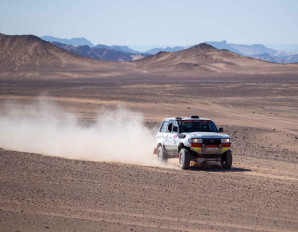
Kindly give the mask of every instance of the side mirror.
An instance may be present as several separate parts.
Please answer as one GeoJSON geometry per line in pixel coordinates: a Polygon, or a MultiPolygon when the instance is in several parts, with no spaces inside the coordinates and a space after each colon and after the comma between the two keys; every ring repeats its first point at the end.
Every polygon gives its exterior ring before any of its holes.
{"type": "Polygon", "coordinates": [[[178,127],[176,126],[173,127],[173,132],[178,132],[178,127]]]}
{"type": "Polygon", "coordinates": [[[219,129],[219,133],[222,133],[224,130],[221,126],[219,129]]]}

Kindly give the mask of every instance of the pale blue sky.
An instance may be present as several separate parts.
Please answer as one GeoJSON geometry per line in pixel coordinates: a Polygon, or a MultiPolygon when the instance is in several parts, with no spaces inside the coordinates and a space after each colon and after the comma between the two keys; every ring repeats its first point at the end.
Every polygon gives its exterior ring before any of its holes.
{"type": "Polygon", "coordinates": [[[298,43],[298,0],[165,0],[117,0],[71,0],[0,0],[0,33],[9,34],[34,34],[38,36],[49,35],[64,38],[85,37],[95,44],[144,45],[161,45],[165,46],[197,44],[204,41],[215,41],[226,40],[233,43],[244,43],[248,44],[257,43],[298,43]]]}

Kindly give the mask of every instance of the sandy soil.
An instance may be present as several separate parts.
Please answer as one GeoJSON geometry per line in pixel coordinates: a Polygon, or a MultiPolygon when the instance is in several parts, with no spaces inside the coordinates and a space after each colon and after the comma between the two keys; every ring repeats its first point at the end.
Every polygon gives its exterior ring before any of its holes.
{"type": "Polygon", "coordinates": [[[37,95],[42,94],[44,98],[76,113],[82,120],[89,121],[94,120],[96,112],[102,110],[102,106],[113,108],[118,104],[122,104],[133,110],[142,112],[151,127],[157,125],[164,117],[171,116],[198,115],[211,118],[220,126],[224,126],[225,131],[232,136],[235,143],[233,150],[234,158],[234,168],[230,171],[224,171],[214,163],[210,163],[184,171],[174,168],[145,167],[136,165],[70,160],[14,151],[0,150],[0,231],[172,231],[298,231],[297,209],[298,179],[297,167],[298,149],[298,76],[224,76],[216,78],[190,78],[166,77],[128,76],[123,77],[65,80],[0,80],[0,108],[7,100],[16,107],[25,104],[30,104],[37,95]]]}
{"type": "Polygon", "coordinates": [[[261,154],[257,157],[234,152],[234,168],[230,171],[224,171],[216,164],[210,163],[184,171],[174,168],[169,169],[165,168],[147,167],[126,164],[93,162],[69,160],[13,151],[0,150],[1,167],[0,174],[1,187],[0,192],[0,199],[1,231],[161,231],[297,231],[298,227],[297,201],[298,187],[297,162],[275,160],[273,156],[266,160],[266,154],[261,154]]]}

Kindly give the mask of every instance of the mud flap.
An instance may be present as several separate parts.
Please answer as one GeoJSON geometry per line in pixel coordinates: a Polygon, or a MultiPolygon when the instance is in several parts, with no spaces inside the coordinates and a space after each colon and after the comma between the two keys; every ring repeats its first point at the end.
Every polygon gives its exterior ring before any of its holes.
{"type": "Polygon", "coordinates": [[[153,153],[153,154],[157,154],[157,148],[154,148],[153,153]]]}

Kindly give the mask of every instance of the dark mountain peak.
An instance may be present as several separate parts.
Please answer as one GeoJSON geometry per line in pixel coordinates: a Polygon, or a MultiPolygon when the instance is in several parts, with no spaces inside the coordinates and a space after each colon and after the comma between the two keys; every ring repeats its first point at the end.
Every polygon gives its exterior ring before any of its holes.
{"type": "MultiPolygon", "coordinates": [[[[6,48],[8,48],[7,46],[10,44],[20,48],[24,46],[31,46],[34,44],[39,48],[46,49],[51,46],[53,46],[53,45],[48,43],[45,41],[34,35],[8,35],[2,34],[1,33],[0,38],[2,41],[2,42],[6,41],[6,48]]],[[[1,45],[4,46],[4,44],[1,45]]]]}
{"type": "Polygon", "coordinates": [[[30,35],[8,35],[0,33],[0,37],[11,38],[15,39],[20,38],[22,38],[28,40],[40,40],[39,37],[38,37],[34,35],[28,34],[30,35]]]}
{"type": "Polygon", "coordinates": [[[110,47],[106,45],[102,44],[98,44],[94,47],[97,48],[101,48],[110,49],[110,47]]]}
{"type": "Polygon", "coordinates": [[[201,43],[199,44],[194,46],[189,49],[196,49],[211,50],[218,50],[216,48],[206,43],[201,43]]]}
{"type": "Polygon", "coordinates": [[[159,51],[159,52],[155,54],[158,55],[159,55],[167,53],[166,51],[159,51]]]}
{"type": "Polygon", "coordinates": [[[126,53],[135,54],[140,54],[140,53],[134,50],[127,46],[117,45],[113,45],[109,47],[114,50],[119,51],[126,53]]]}

